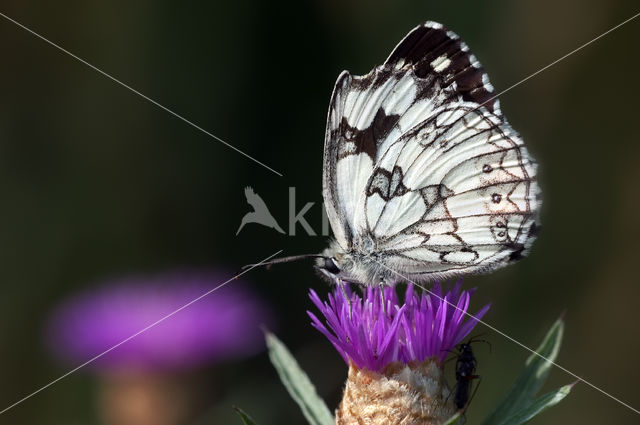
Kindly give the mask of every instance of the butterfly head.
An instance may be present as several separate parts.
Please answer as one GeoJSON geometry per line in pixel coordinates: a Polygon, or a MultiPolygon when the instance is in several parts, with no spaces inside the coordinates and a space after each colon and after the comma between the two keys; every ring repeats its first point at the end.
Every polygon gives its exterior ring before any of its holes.
{"type": "Polygon", "coordinates": [[[336,283],[340,281],[360,284],[362,281],[353,275],[354,267],[354,260],[352,255],[345,251],[334,239],[330,244],[315,261],[315,268],[321,276],[333,283],[336,283]]]}
{"type": "Polygon", "coordinates": [[[390,273],[380,263],[381,258],[377,258],[375,254],[355,251],[346,251],[334,240],[328,248],[323,251],[322,255],[317,257],[315,263],[315,267],[322,276],[334,283],[343,282],[356,284],[361,286],[384,285],[390,285],[396,281],[390,273]]]}
{"type": "Polygon", "coordinates": [[[336,258],[328,256],[326,257],[321,257],[316,260],[316,268],[322,273],[328,277],[333,279],[338,278],[342,271],[340,267],[336,258]]]}
{"type": "Polygon", "coordinates": [[[322,255],[316,258],[315,263],[315,269],[324,277],[333,282],[340,280],[344,280],[345,276],[344,264],[345,256],[344,252],[333,244],[331,246],[323,251],[322,255]]]}

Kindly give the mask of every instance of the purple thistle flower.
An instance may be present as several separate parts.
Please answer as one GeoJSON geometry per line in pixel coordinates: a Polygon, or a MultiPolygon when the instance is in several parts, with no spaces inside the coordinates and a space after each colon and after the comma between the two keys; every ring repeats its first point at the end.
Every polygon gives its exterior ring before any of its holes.
{"type": "Polygon", "coordinates": [[[434,357],[442,363],[450,351],[468,335],[477,323],[489,309],[489,304],[480,309],[471,319],[465,320],[471,296],[475,290],[461,291],[461,280],[449,291],[444,293],[439,282],[435,284],[430,293],[424,292],[417,295],[412,284],[407,285],[403,304],[400,304],[394,287],[368,287],[363,297],[345,288],[346,296],[339,287],[328,295],[329,302],[323,302],[314,290],[310,290],[310,298],[325,318],[326,326],[312,313],[308,311],[313,326],[328,338],[347,363],[352,362],[360,368],[366,368],[373,371],[380,371],[387,365],[394,362],[421,362],[434,357]]]}
{"type": "MultiPolygon", "coordinates": [[[[186,369],[204,364],[247,357],[264,349],[264,339],[260,328],[261,324],[271,325],[274,321],[271,309],[242,282],[234,281],[194,303],[106,354],[90,366],[102,371],[125,369],[158,370],[173,370],[186,369]]],[[[108,282],[100,287],[77,295],[67,300],[54,311],[47,326],[46,338],[51,351],[64,362],[72,365],[79,364],[105,351],[215,287],[228,278],[225,274],[214,271],[188,271],[172,272],[154,276],[128,277],[108,282]]]]}

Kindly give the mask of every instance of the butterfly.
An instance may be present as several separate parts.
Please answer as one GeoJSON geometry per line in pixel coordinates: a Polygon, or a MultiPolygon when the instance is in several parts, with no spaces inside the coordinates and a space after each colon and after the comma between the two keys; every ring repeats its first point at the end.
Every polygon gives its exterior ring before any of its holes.
{"type": "Polygon", "coordinates": [[[363,76],[355,76],[344,70],[338,78],[330,101],[324,146],[323,197],[334,238],[322,255],[316,255],[315,268],[335,283],[348,282],[364,285],[390,285],[402,280],[425,282],[464,274],[488,272],[518,260],[528,253],[539,228],[540,191],[536,179],[536,164],[518,135],[505,120],[487,75],[467,46],[457,35],[436,22],[427,22],[413,29],[395,48],[384,63],[363,76]]]}

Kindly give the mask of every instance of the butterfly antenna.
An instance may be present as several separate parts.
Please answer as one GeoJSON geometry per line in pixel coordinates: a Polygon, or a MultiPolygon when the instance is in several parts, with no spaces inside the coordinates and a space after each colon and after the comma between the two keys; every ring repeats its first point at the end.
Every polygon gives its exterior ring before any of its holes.
{"type": "Polygon", "coordinates": [[[303,254],[305,255],[300,255],[277,258],[269,261],[253,264],[249,264],[242,267],[242,270],[245,270],[249,268],[255,267],[262,266],[268,267],[274,264],[284,263],[296,261],[304,259],[313,258],[324,258],[324,255],[314,254],[303,254]]]}

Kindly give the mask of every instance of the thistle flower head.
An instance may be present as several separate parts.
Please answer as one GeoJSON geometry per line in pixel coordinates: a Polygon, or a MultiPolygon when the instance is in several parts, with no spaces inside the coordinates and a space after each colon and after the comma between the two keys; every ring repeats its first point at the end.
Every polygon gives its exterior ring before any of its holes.
{"type": "Polygon", "coordinates": [[[46,338],[51,351],[65,363],[78,364],[108,350],[105,354],[90,365],[101,371],[125,369],[158,370],[175,370],[249,356],[263,350],[263,339],[260,324],[273,322],[272,310],[248,288],[239,282],[221,288],[210,296],[198,299],[225,279],[225,274],[215,271],[185,270],[149,276],[128,276],[105,282],[99,287],[74,296],[62,303],[53,313],[48,324],[46,338]],[[178,310],[190,302],[189,308],[178,310]],[[169,315],[171,320],[161,320],[169,315]]]}
{"type": "Polygon", "coordinates": [[[325,324],[314,313],[308,312],[313,326],[327,337],[348,364],[353,363],[358,367],[380,372],[385,366],[395,362],[406,364],[424,361],[433,357],[441,363],[450,351],[471,332],[478,320],[482,318],[490,306],[486,305],[470,318],[466,318],[471,296],[475,290],[462,291],[460,281],[450,290],[444,292],[439,282],[429,291],[417,293],[412,284],[408,284],[404,298],[404,302],[400,302],[394,287],[368,287],[363,295],[353,292],[346,286],[344,292],[338,287],[329,296],[328,302],[323,302],[313,290],[310,291],[310,298],[325,318],[325,324]]]}

